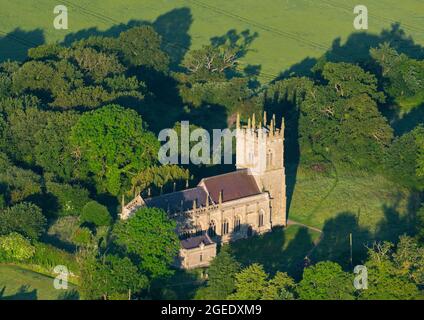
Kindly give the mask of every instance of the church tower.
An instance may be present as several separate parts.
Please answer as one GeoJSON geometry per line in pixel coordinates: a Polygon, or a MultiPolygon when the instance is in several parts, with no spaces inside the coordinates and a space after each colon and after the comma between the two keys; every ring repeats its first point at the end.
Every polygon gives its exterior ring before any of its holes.
{"type": "Polygon", "coordinates": [[[236,163],[237,170],[242,169],[248,169],[253,176],[263,192],[268,192],[270,197],[271,222],[272,226],[286,226],[286,188],[284,162],[284,118],[282,120],[280,129],[276,127],[275,114],[268,124],[266,112],[264,112],[263,121],[256,122],[255,115],[248,119],[248,125],[241,127],[239,115],[237,115],[237,132],[236,136],[237,140],[236,163]]]}

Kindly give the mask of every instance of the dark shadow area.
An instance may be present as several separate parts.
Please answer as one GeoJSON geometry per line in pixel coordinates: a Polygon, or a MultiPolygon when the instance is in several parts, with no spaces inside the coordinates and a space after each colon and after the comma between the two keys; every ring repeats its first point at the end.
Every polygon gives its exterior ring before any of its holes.
{"type": "Polygon", "coordinates": [[[195,295],[197,290],[203,285],[203,281],[200,280],[194,271],[188,271],[177,269],[179,270],[175,270],[173,275],[169,277],[155,280],[151,283],[150,291],[150,295],[153,300],[163,299],[168,300],[188,300],[193,299],[195,295]]]}
{"type": "Polygon", "coordinates": [[[0,300],[37,300],[37,289],[30,290],[30,287],[26,285],[22,285],[14,295],[5,296],[4,293],[7,287],[3,287],[0,291],[0,300]]]}
{"type": "Polygon", "coordinates": [[[59,295],[57,299],[60,300],[79,300],[80,297],[78,291],[71,289],[73,290],[68,290],[60,294],[59,295]]]}
{"type": "MultiPolygon", "coordinates": [[[[224,45],[230,48],[237,48],[237,58],[240,59],[246,56],[249,51],[251,51],[250,46],[260,35],[256,32],[252,33],[249,29],[244,30],[238,33],[236,29],[231,29],[225,34],[221,36],[212,37],[210,40],[212,46],[222,46],[224,45]]],[[[246,65],[243,71],[244,71],[251,76],[257,76],[261,68],[261,65],[246,65]]],[[[233,71],[227,73],[227,78],[231,78],[237,76],[244,76],[238,71],[231,70],[233,71]]]]}
{"type": "Polygon", "coordinates": [[[401,214],[399,211],[400,203],[402,195],[399,195],[393,205],[388,206],[384,204],[383,209],[385,218],[377,225],[375,239],[381,241],[389,241],[394,243],[398,242],[400,236],[405,234],[412,236],[415,234],[416,220],[416,213],[420,207],[420,201],[419,194],[412,194],[412,192],[408,200],[407,210],[406,214],[401,214]]]}
{"type": "Polygon", "coordinates": [[[323,237],[317,246],[311,254],[311,261],[314,263],[321,261],[333,261],[339,263],[343,268],[347,269],[351,267],[351,257],[350,234],[352,234],[352,265],[354,265],[362,263],[366,257],[367,251],[366,245],[369,245],[372,240],[372,236],[369,231],[358,224],[359,216],[349,212],[342,212],[337,216],[326,221],[323,230],[323,237]]]}
{"type": "Polygon", "coordinates": [[[191,38],[188,33],[192,23],[193,19],[190,9],[186,7],[182,7],[168,12],[158,17],[152,25],[157,32],[162,36],[163,44],[163,49],[171,58],[171,69],[177,70],[186,53],[191,46],[191,38]]]}
{"type": "Polygon", "coordinates": [[[352,33],[342,45],[340,37],[334,39],[331,47],[321,58],[317,59],[308,57],[284,71],[277,77],[275,81],[295,76],[305,76],[314,77],[314,73],[310,69],[317,63],[328,61],[333,62],[342,62],[358,64],[366,70],[379,74],[380,70],[376,65],[370,55],[370,49],[375,48],[384,43],[387,42],[400,53],[403,53],[412,58],[417,59],[424,59],[424,47],[415,43],[412,37],[407,35],[399,23],[393,23],[389,29],[384,29],[377,35],[364,32],[360,32],[352,33]]]}
{"type": "Polygon", "coordinates": [[[70,253],[76,253],[77,251],[77,246],[68,242],[64,241],[60,239],[56,236],[45,233],[45,234],[42,235],[40,240],[44,243],[49,244],[60,249],[70,253]]]}
{"type": "MultiPolygon", "coordinates": [[[[284,134],[285,140],[284,157],[286,180],[286,214],[289,214],[296,182],[297,172],[300,160],[299,131],[299,122],[300,110],[298,106],[288,100],[286,96],[279,96],[278,92],[276,96],[268,96],[265,100],[264,109],[267,113],[269,115],[275,114],[277,121],[277,127],[281,127],[281,120],[284,116],[285,126],[285,130],[284,134]]],[[[292,101],[296,101],[296,97],[293,97],[292,101]]]]}
{"type": "Polygon", "coordinates": [[[277,228],[271,232],[261,235],[251,237],[244,240],[230,243],[231,252],[242,265],[247,266],[253,263],[259,263],[263,265],[266,271],[272,275],[279,271],[287,272],[288,274],[298,280],[303,273],[303,262],[308,253],[314,246],[311,236],[306,228],[300,228],[295,235],[286,246],[287,239],[286,235],[287,229],[277,228]]]}
{"type": "Polygon", "coordinates": [[[145,20],[131,20],[126,23],[121,23],[107,16],[96,16],[96,13],[86,9],[82,9],[84,13],[89,15],[96,19],[99,19],[113,26],[103,32],[96,27],[80,30],[74,33],[68,34],[62,42],[66,45],[70,45],[75,41],[85,39],[91,36],[118,37],[121,32],[137,26],[147,25],[152,26],[155,30],[162,38],[162,49],[167,52],[171,59],[171,69],[177,69],[185,54],[189,49],[191,45],[191,38],[188,32],[193,20],[190,8],[184,7],[172,10],[158,17],[153,23],[145,20]]]}
{"type": "Polygon", "coordinates": [[[398,108],[392,109],[392,115],[388,117],[391,121],[391,125],[393,128],[396,136],[400,136],[411,131],[419,125],[424,123],[424,104],[422,104],[414,108],[407,113],[400,117],[398,112],[398,108]]]}
{"type": "Polygon", "coordinates": [[[35,29],[31,31],[25,31],[17,28],[14,30],[6,34],[0,33],[0,63],[5,61],[9,59],[21,61],[26,59],[27,55],[27,51],[29,48],[36,47],[45,43],[45,39],[43,30],[39,29],[35,29]]]}
{"type": "Polygon", "coordinates": [[[366,69],[369,69],[370,65],[371,57],[369,52],[371,48],[377,47],[381,44],[388,42],[397,51],[415,59],[424,59],[424,48],[418,44],[416,44],[411,36],[407,36],[405,32],[401,27],[400,23],[393,23],[390,29],[383,29],[381,33],[377,35],[361,32],[351,34],[345,44],[341,45],[341,38],[338,38],[333,41],[332,48],[324,55],[328,61],[339,62],[357,63],[366,69]]]}

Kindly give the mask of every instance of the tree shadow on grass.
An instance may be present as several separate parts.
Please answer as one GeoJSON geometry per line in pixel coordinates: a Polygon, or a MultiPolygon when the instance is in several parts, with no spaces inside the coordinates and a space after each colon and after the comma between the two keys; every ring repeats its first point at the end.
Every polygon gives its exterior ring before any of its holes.
{"type": "Polygon", "coordinates": [[[286,229],[280,228],[275,228],[272,232],[262,235],[253,237],[240,241],[230,243],[230,248],[233,255],[243,266],[247,266],[253,263],[259,263],[263,265],[266,271],[272,275],[279,271],[286,272],[295,279],[299,279],[303,271],[303,261],[314,245],[311,236],[306,228],[299,228],[296,233],[293,239],[286,244],[288,240],[285,234],[286,229]]]}
{"type": "Polygon", "coordinates": [[[400,202],[403,196],[399,194],[393,205],[383,205],[384,219],[377,225],[375,237],[377,241],[389,241],[394,243],[398,242],[400,236],[405,234],[411,236],[415,235],[416,229],[416,214],[420,207],[420,199],[419,194],[412,193],[409,195],[406,213],[401,214],[400,209],[400,202]]]}
{"type": "Polygon", "coordinates": [[[387,42],[400,53],[403,53],[412,58],[417,59],[424,59],[424,47],[416,43],[412,37],[407,35],[402,28],[400,23],[393,23],[389,29],[384,29],[378,34],[373,34],[365,32],[356,32],[351,34],[343,45],[340,37],[334,39],[330,49],[317,59],[308,57],[284,71],[273,81],[276,81],[295,76],[300,76],[318,77],[311,70],[317,62],[320,64],[327,61],[332,62],[342,62],[358,64],[367,71],[371,71],[380,74],[380,69],[373,60],[370,55],[370,48],[376,48],[381,44],[387,42]]]}
{"type": "Polygon", "coordinates": [[[12,31],[6,34],[0,33],[0,63],[10,59],[11,60],[16,60],[20,61],[24,60],[27,56],[27,51],[29,48],[36,47],[40,45],[44,44],[45,40],[44,34],[41,29],[35,29],[31,31],[25,31],[19,28],[17,28],[12,31]]]}
{"type": "Polygon", "coordinates": [[[119,22],[111,18],[105,18],[105,22],[109,23],[112,25],[109,29],[102,31],[95,27],[84,29],[67,35],[63,42],[66,45],[70,45],[75,41],[85,39],[91,36],[117,37],[122,32],[134,27],[146,25],[152,26],[155,30],[162,38],[162,49],[171,57],[171,67],[177,70],[185,54],[189,49],[191,45],[191,38],[188,32],[193,20],[190,8],[185,7],[180,8],[174,9],[160,16],[153,22],[142,20],[131,20],[126,23],[116,23],[119,22]]]}
{"type": "Polygon", "coordinates": [[[22,285],[15,294],[7,296],[4,295],[6,288],[7,287],[3,287],[0,291],[0,300],[37,300],[37,289],[30,290],[30,287],[27,285],[22,285]]]}
{"type": "Polygon", "coordinates": [[[391,110],[391,116],[388,117],[391,119],[391,126],[393,127],[396,137],[411,131],[419,125],[424,123],[424,103],[414,108],[407,113],[400,117],[398,112],[398,108],[391,110]]]}
{"type": "Polygon", "coordinates": [[[343,268],[347,269],[351,267],[350,255],[351,251],[350,240],[350,234],[352,234],[352,258],[353,265],[360,263],[366,258],[367,251],[366,246],[370,243],[372,236],[370,231],[358,225],[358,216],[350,212],[343,212],[336,216],[336,217],[326,220],[323,230],[323,237],[311,255],[311,260],[314,264],[320,261],[331,261],[339,263],[343,268]]]}

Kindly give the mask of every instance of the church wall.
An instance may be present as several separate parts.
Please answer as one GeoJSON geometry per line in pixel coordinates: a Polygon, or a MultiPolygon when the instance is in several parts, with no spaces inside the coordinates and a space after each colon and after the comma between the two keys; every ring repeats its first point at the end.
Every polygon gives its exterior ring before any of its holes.
{"type": "Polygon", "coordinates": [[[210,265],[210,263],[216,255],[216,243],[209,245],[187,250],[185,249],[180,249],[179,258],[179,263],[178,267],[186,269],[190,269],[202,267],[206,267],[210,265]]]}

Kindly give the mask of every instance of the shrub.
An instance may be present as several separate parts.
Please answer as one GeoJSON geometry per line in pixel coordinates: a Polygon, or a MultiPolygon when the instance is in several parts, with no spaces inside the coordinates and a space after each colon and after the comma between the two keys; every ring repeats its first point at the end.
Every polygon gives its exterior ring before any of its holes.
{"type": "Polygon", "coordinates": [[[50,227],[47,232],[48,235],[64,243],[73,244],[72,237],[74,233],[79,227],[79,221],[78,217],[70,216],[61,217],[52,223],[50,227]]]}
{"type": "Polygon", "coordinates": [[[82,247],[86,247],[91,246],[89,245],[93,243],[93,236],[91,232],[88,228],[83,227],[81,228],[76,229],[72,237],[72,242],[76,245],[82,247]]]}
{"type": "Polygon", "coordinates": [[[47,182],[47,191],[56,197],[58,202],[57,215],[62,216],[67,216],[71,215],[76,216],[80,215],[82,211],[85,204],[89,202],[89,194],[88,190],[78,186],[73,186],[66,184],[62,184],[51,182],[47,182]]]}
{"type": "Polygon", "coordinates": [[[33,256],[35,252],[35,248],[31,245],[30,241],[21,235],[15,232],[0,237],[0,260],[9,262],[20,261],[24,261],[29,259],[33,256]]]}
{"type": "Polygon", "coordinates": [[[52,269],[57,266],[60,265],[66,266],[70,272],[75,273],[78,269],[76,261],[74,255],[65,251],[44,243],[35,243],[35,253],[31,260],[32,263],[42,266],[49,269],[52,269]]]}
{"type": "Polygon", "coordinates": [[[23,202],[15,205],[0,212],[0,235],[4,235],[13,232],[17,232],[31,239],[37,239],[44,232],[46,223],[46,219],[43,215],[39,207],[31,203],[27,203],[23,202]]]}
{"type": "Polygon", "coordinates": [[[95,201],[90,201],[84,206],[80,220],[83,223],[91,223],[97,226],[106,226],[111,224],[112,220],[112,218],[108,211],[108,209],[104,206],[95,201]]]}

